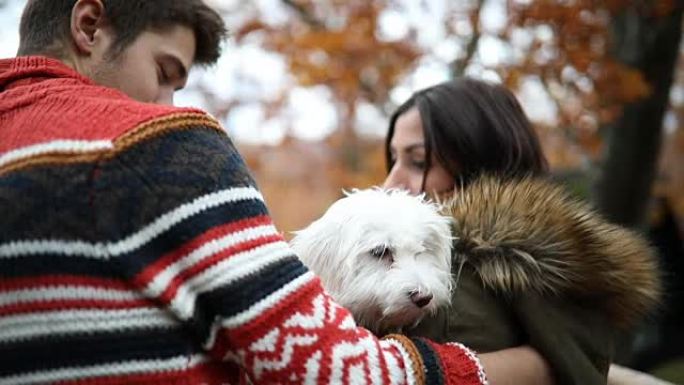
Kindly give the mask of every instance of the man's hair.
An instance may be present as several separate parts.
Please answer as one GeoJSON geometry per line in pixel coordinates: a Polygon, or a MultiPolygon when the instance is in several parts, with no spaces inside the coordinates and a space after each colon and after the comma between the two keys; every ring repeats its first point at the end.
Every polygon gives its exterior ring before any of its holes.
{"type": "MultiPolygon", "coordinates": [[[[201,64],[213,64],[220,56],[220,45],[226,34],[226,27],[221,17],[201,0],[102,0],[105,7],[105,15],[116,36],[111,54],[118,54],[138,37],[143,32],[149,29],[161,30],[178,25],[186,26],[194,31],[197,44],[195,62],[201,64]]],[[[22,15],[20,26],[20,47],[18,52],[20,56],[35,54],[62,54],[61,48],[69,35],[72,10],[77,0],[29,0],[22,15]]]]}

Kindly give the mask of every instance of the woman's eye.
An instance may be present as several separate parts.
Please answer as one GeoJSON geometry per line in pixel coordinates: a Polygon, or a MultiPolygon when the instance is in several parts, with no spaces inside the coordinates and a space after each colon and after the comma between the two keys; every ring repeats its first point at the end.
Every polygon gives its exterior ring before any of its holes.
{"type": "Polygon", "coordinates": [[[427,165],[425,161],[412,161],[411,163],[412,167],[413,167],[419,170],[425,170],[425,169],[427,165]]]}
{"type": "Polygon", "coordinates": [[[392,251],[387,245],[379,245],[371,250],[370,253],[372,256],[378,259],[391,261],[393,260],[393,256],[392,251]]]}

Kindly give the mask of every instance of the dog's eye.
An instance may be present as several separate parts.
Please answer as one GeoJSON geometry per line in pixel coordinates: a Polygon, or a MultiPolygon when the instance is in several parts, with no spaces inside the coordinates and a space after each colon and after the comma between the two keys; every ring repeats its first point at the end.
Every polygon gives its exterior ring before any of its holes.
{"type": "Polygon", "coordinates": [[[389,260],[390,262],[393,258],[392,251],[387,245],[381,245],[374,248],[370,251],[370,253],[373,257],[384,260],[389,260]]]}

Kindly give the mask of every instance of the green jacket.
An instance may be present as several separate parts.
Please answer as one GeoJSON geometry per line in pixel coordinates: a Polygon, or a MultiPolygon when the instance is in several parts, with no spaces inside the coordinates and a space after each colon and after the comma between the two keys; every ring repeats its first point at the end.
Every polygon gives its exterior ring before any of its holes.
{"type": "Polygon", "coordinates": [[[522,345],[530,345],[545,357],[553,371],[557,385],[605,385],[616,336],[630,327],[656,304],[659,293],[659,283],[655,258],[646,242],[638,235],[605,222],[584,205],[572,199],[560,188],[544,181],[529,179],[516,182],[501,182],[487,177],[473,183],[448,204],[446,212],[454,218],[454,256],[453,265],[454,285],[451,305],[409,330],[408,334],[425,336],[439,342],[458,341],[481,353],[522,345]]]}
{"type": "Polygon", "coordinates": [[[553,370],[557,384],[590,385],[606,384],[607,373],[611,360],[614,330],[602,315],[588,310],[577,303],[555,299],[546,299],[534,294],[514,299],[507,299],[485,288],[472,267],[464,267],[453,293],[451,307],[441,310],[434,316],[424,320],[416,328],[409,330],[407,334],[424,336],[439,342],[458,341],[480,353],[490,352],[521,345],[530,345],[543,355],[553,370]]]}

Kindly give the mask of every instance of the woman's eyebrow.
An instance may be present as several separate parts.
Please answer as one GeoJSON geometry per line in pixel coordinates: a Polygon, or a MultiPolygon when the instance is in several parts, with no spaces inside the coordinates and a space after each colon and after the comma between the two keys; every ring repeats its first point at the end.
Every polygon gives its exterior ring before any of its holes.
{"type": "Polygon", "coordinates": [[[399,149],[392,145],[390,145],[390,153],[395,155],[398,151],[399,152],[410,154],[414,152],[423,149],[424,151],[425,146],[423,142],[417,142],[409,145],[405,147],[399,148],[399,149]]]}
{"type": "Polygon", "coordinates": [[[417,150],[424,150],[425,146],[423,142],[417,142],[419,143],[414,143],[404,147],[403,151],[407,153],[411,153],[417,150]]]}

